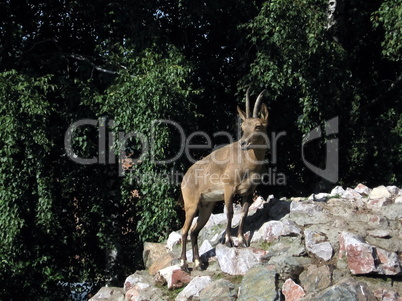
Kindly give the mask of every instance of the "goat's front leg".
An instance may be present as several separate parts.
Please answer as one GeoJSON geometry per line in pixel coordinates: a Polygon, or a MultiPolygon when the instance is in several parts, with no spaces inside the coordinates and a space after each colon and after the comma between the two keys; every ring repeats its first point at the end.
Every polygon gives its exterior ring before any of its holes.
{"type": "Polygon", "coordinates": [[[231,233],[233,214],[233,192],[231,187],[225,187],[224,194],[224,200],[226,209],[227,217],[227,224],[225,236],[225,245],[229,247],[233,247],[233,241],[231,237],[231,233]]]}
{"type": "Polygon", "coordinates": [[[251,195],[247,196],[243,196],[243,201],[242,199],[243,204],[242,209],[242,214],[241,219],[239,224],[238,235],[238,246],[241,247],[247,247],[250,245],[249,244],[244,237],[244,229],[245,221],[247,217],[248,211],[251,201],[251,195]]]}

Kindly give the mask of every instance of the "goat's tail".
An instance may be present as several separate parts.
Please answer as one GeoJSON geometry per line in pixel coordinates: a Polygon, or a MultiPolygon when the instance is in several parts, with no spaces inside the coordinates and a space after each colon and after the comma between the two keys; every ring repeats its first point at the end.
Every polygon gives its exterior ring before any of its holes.
{"type": "Polygon", "coordinates": [[[184,211],[184,200],[182,192],[180,190],[180,194],[178,200],[177,198],[177,203],[184,211]]]}

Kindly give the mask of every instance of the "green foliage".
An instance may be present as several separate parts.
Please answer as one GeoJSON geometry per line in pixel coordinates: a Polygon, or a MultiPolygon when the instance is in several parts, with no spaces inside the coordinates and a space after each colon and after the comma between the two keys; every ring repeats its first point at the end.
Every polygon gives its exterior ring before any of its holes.
{"type": "Polygon", "coordinates": [[[377,28],[381,26],[385,33],[384,35],[384,39],[382,42],[382,52],[384,56],[392,60],[397,61],[402,61],[402,5],[400,1],[396,0],[389,0],[383,2],[380,7],[378,11],[374,14],[372,18],[374,26],[377,28]]]}
{"type": "MultiPolygon", "coordinates": [[[[292,149],[291,154],[279,158],[278,169],[288,170],[293,166],[298,172],[289,175],[288,182],[295,183],[291,187],[300,192],[307,187],[313,188],[320,181],[315,177],[307,177],[309,172],[296,154],[300,154],[302,137],[319,125],[323,129],[324,122],[336,116],[340,118],[339,137],[342,145],[340,162],[341,182],[348,183],[360,180],[375,184],[374,180],[378,175],[361,174],[361,166],[371,162],[377,167],[372,171],[384,170],[383,179],[393,182],[401,177],[396,168],[401,162],[394,145],[399,145],[402,137],[395,134],[401,113],[394,103],[400,101],[400,96],[388,93],[401,78],[397,78],[395,83],[379,89],[373,78],[378,82],[382,79],[395,78],[401,68],[381,60],[377,43],[380,39],[379,32],[374,30],[369,21],[372,14],[383,16],[378,19],[377,26],[384,23],[385,37],[382,49],[394,60],[400,60],[392,52],[398,53],[400,22],[396,17],[400,7],[391,1],[384,2],[377,13],[372,6],[362,11],[363,2],[347,6],[346,21],[337,23],[338,30],[334,32],[328,30],[326,3],[309,0],[295,1],[278,1],[264,2],[260,14],[243,27],[256,50],[255,60],[250,64],[250,73],[244,77],[244,85],[251,83],[261,88],[266,87],[270,95],[272,115],[271,124],[278,131],[286,131],[287,141],[281,146],[283,151],[292,149]],[[371,123],[366,125],[367,113],[384,101],[390,102],[371,116],[371,123]],[[384,129],[388,133],[386,141],[382,141],[384,129]],[[274,117],[279,114],[284,114],[286,118],[274,117]],[[385,65],[389,67],[386,71],[381,68],[385,65]],[[373,87],[378,88],[373,94],[373,87]],[[376,150],[368,150],[374,146],[376,150]]],[[[325,160],[325,145],[323,140],[319,146],[306,151],[308,159],[315,158],[317,166],[325,160]]]]}
{"type": "Polygon", "coordinates": [[[175,209],[178,192],[177,187],[169,178],[170,171],[173,167],[182,168],[178,160],[169,164],[165,162],[176,156],[180,149],[181,137],[177,127],[170,124],[170,121],[180,121],[179,126],[186,128],[191,127],[190,123],[196,114],[192,105],[188,100],[195,92],[188,81],[191,69],[181,54],[173,46],[164,53],[159,52],[156,48],[147,49],[139,54],[132,50],[121,47],[116,58],[123,58],[119,63],[125,67],[109,88],[95,99],[101,115],[106,114],[113,120],[116,140],[115,147],[121,160],[126,157],[133,162],[133,166],[125,172],[123,187],[125,191],[126,198],[131,198],[130,191],[135,191],[139,194],[135,203],[137,224],[136,229],[142,240],[160,240],[165,238],[169,230],[180,227],[175,209]],[[132,135],[132,139],[122,139],[132,135]]]}

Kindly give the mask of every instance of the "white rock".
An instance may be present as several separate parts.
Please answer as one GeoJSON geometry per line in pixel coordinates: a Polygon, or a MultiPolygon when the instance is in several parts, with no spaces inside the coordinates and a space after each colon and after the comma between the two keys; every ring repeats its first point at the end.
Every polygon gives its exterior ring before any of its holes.
{"type": "Polygon", "coordinates": [[[345,191],[342,186],[337,186],[331,190],[330,195],[333,196],[342,195],[345,191]]]}
{"type": "Polygon", "coordinates": [[[271,242],[277,239],[281,236],[284,225],[281,221],[271,221],[264,223],[254,234],[251,241],[252,242],[257,242],[262,241],[271,242]]]}
{"type": "Polygon", "coordinates": [[[390,237],[390,232],[388,230],[380,229],[373,229],[375,230],[370,230],[367,232],[370,236],[382,238],[390,237]]]}
{"type": "MultiPolygon", "coordinates": [[[[200,257],[204,256],[209,252],[214,249],[210,242],[207,240],[205,240],[201,245],[199,248],[199,251],[200,257]]],[[[189,262],[193,261],[193,257],[192,250],[188,250],[186,253],[187,259],[189,262]]]]}
{"type": "Polygon", "coordinates": [[[309,215],[313,215],[317,212],[319,212],[323,210],[323,208],[317,204],[313,203],[300,202],[296,201],[292,201],[290,205],[290,212],[292,213],[301,212],[306,213],[309,215]]]}
{"type": "Polygon", "coordinates": [[[167,288],[170,289],[178,288],[191,281],[191,278],[189,274],[181,269],[180,265],[173,265],[158,271],[158,272],[155,276],[155,281],[158,283],[165,283],[167,284],[167,288]]]}
{"type": "Polygon", "coordinates": [[[398,196],[395,200],[395,203],[402,203],[402,196],[398,196]]]}
{"type": "Polygon", "coordinates": [[[250,268],[260,263],[260,259],[267,254],[267,251],[256,249],[250,248],[231,248],[221,244],[216,245],[216,255],[220,267],[223,272],[232,275],[245,275],[250,268]]]}
{"type": "Polygon", "coordinates": [[[305,236],[305,241],[306,249],[317,257],[325,261],[327,261],[331,259],[333,254],[333,249],[330,243],[326,241],[324,240],[326,240],[325,236],[321,233],[309,230],[304,230],[305,236]]]}
{"type": "Polygon", "coordinates": [[[319,193],[317,194],[313,194],[309,196],[308,200],[312,201],[323,202],[321,201],[326,201],[330,196],[330,194],[328,193],[319,193]]]}
{"type": "Polygon", "coordinates": [[[343,198],[350,199],[360,199],[362,198],[361,194],[357,192],[353,189],[348,187],[344,193],[342,195],[343,198]]]}
{"type": "Polygon", "coordinates": [[[369,196],[369,199],[374,199],[387,198],[387,199],[391,197],[391,193],[388,191],[386,187],[382,185],[377,187],[372,190],[369,196]]]}
{"type": "Polygon", "coordinates": [[[354,190],[360,194],[366,196],[368,196],[370,194],[371,190],[370,188],[363,184],[359,183],[355,188],[354,190]]]}
{"type": "Polygon", "coordinates": [[[191,280],[191,282],[179,293],[175,299],[175,301],[181,301],[194,300],[199,297],[200,292],[211,282],[211,277],[209,276],[198,276],[191,280]]]}
{"type": "Polygon", "coordinates": [[[167,242],[167,247],[171,252],[175,245],[180,244],[182,238],[180,234],[177,232],[172,232],[171,234],[170,232],[167,242]]]}
{"type": "Polygon", "coordinates": [[[369,199],[367,203],[367,208],[371,209],[372,210],[378,211],[382,209],[382,207],[387,205],[391,204],[391,200],[389,198],[383,197],[381,198],[369,199]]]}
{"type": "Polygon", "coordinates": [[[259,196],[250,206],[249,210],[251,211],[255,209],[262,209],[265,203],[267,203],[264,199],[263,197],[259,196]]]}
{"type": "Polygon", "coordinates": [[[284,219],[286,220],[282,220],[283,226],[282,233],[281,231],[281,236],[294,236],[299,235],[301,234],[301,230],[294,221],[284,219]]]}
{"type": "Polygon", "coordinates": [[[399,188],[396,186],[388,186],[386,187],[387,191],[392,195],[390,196],[394,196],[398,195],[399,191],[399,188]]]}

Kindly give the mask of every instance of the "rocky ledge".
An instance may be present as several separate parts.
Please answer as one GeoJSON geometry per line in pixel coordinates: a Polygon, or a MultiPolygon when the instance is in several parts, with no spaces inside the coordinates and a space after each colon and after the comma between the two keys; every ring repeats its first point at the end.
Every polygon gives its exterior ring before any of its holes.
{"type": "MultiPolygon", "coordinates": [[[[367,300],[402,301],[402,273],[401,267],[402,245],[402,190],[394,186],[381,186],[371,189],[360,183],[355,189],[336,187],[329,193],[321,193],[305,198],[277,199],[271,196],[265,201],[261,196],[255,200],[250,209],[246,223],[247,237],[252,245],[248,248],[229,248],[219,243],[223,236],[226,222],[225,213],[212,215],[209,221],[199,235],[200,252],[204,261],[208,262],[205,271],[193,271],[189,274],[183,271],[175,264],[179,258],[181,238],[179,232],[172,232],[166,243],[145,243],[143,257],[147,271],[137,271],[127,278],[122,288],[110,287],[103,287],[91,300],[130,300],[134,301],[157,300],[200,300],[204,301],[255,300],[284,300],[288,301],[303,300],[357,300],[367,300]]],[[[235,204],[235,215],[233,221],[233,236],[240,218],[240,209],[235,204]]],[[[191,250],[187,255],[191,262],[191,250]]]]}

